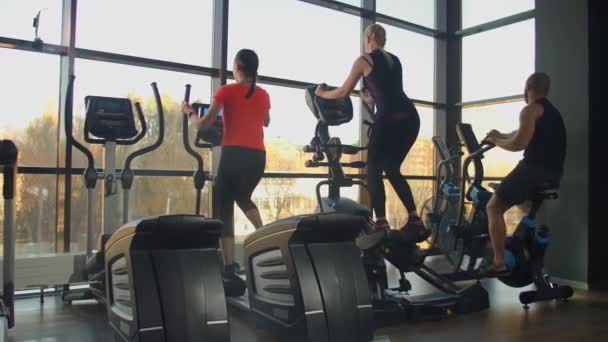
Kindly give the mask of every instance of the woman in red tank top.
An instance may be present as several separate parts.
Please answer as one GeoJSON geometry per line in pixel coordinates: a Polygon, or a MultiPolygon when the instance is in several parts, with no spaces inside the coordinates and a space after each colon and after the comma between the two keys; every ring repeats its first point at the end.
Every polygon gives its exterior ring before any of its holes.
{"type": "Polygon", "coordinates": [[[215,183],[219,200],[219,218],[224,224],[221,242],[225,267],[223,274],[225,287],[227,295],[239,296],[244,293],[246,286],[244,281],[236,275],[240,266],[234,262],[234,203],[236,203],[256,229],[263,225],[258,208],[251,199],[252,194],[264,173],[266,160],[263,129],[269,125],[270,98],[267,92],[256,84],[259,61],[257,54],[253,50],[243,49],[238,52],[235,58],[233,70],[236,82],[218,88],[212,100],[207,114],[199,118],[189,104],[184,104],[182,110],[199,130],[208,129],[216,120],[220,109],[222,109],[223,125],[222,151],[215,183]]]}

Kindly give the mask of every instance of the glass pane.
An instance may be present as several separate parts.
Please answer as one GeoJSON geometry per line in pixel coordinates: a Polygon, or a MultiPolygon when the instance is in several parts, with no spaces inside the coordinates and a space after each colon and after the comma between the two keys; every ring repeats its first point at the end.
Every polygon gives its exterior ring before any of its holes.
{"type": "MultiPolygon", "coordinates": [[[[165,116],[165,135],[163,143],[158,149],[135,159],[132,168],[169,169],[195,169],[195,160],[187,154],[182,143],[182,116],[180,108],[186,84],[192,84],[192,93],[191,102],[199,101],[209,103],[210,99],[210,78],[202,76],[109,63],[84,60],[77,60],[76,67],[78,77],[75,84],[74,107],[74,135],[83,142],[84,118],[85,113],[84,102],[85,96],[91,95],[115,97],[127,97],[133,101],[140,101],[148,122],[148,133],[139,143],[133,146],[120,146],[117,150],[117,166],[122,167],[126,155],[155,141],[158,135],[157,112],[150,83],[157,82],[162,99],[165,116]]],[[[95,153],[96,165],[102,166],[103,150],[101,145],[89,146],[95,153]]],[[[80,152],[74,151],[74,167],[84,167],[86,163],[83,156],[80,152]]],[[[190,136],[194,138],[194,132],[191,127],[190,136]]]]}
{"type": "Polygon", "coordinates": [[[467,28],[523,12],[534,9],[535,5],[533,0],[462,0],[462,24],[463,28],[467,28]]]}
{"type": "Polygon", "coordinates": [[[339,0],[338,2],[344,3],[355,6],[360,7],[361,7],[362,1],[363,0],[339,0]]]}
{"type": "Polygon", "coordinates": [[[434,121],[434,109],[425,107],[417,107],[421,122],[419,134],[417,140],[411,149],[402,165],[401,170],[404,175],[431,176],[434,174],[434,147],[432,140],[434,129],[433,125],[434,121]]]}
{"type": "Polygon", "coordinates": [[[238,50],[242,48],[252,48],[258,53],[260,60],[259,74],[317,83],[324,82],[331,85],[341,85],[346,78],[354,61],[360,54],[360,18],[355,16],[298,1],[266,0],[263,7],[258,1],[242,0],[231,0],[230,8],[229,49],[228,48],[229,68],[232,68],[232,62],[238,50]]]}
{"type": "MultiPolygon", "coordinates": [[[[495,129],[504,133],[509,133],[519,128],[519,113],[526,103],[522,102],[517,102],[477,107],[465,108],[462,112],[462,122],[471,124],[479,142],[482,140],[490,130],[495,129]]],[[[485,154],[483,161],[484,169],[486,177],[504,177],[512,170],[523,156],[523,152],[510,152],[497,148],[495,148],[485,154]]]]}
{"type": "MultiPolygon", "coordinates": [[[[83,175],[75,175],[72,178],[71,204],[70,251],[74,252],[81,251],[86,251],[87,237],[88,197],[88,190],[85,186],[83,175]]],[[[94,246],[97,246],[97,242],[102,230],[103,208],[102,210],[103,190],[102,181],[98,181],[93,195],[94,199],[93,210],[93,221],[92,225],[93,229],[93,236],[94,246]]],[[[120,213],[115,213],[119,217],[120,213]]]]}
{"type": "MultiPolygon", "coordinates": [[[[300,178],[286,179],[264,178],[257,187],[253,195],[252,199],[259,209],[263,222],[267,224],[283,218],[299,215],[313,213],[318,206],[315,192],[315,188],[320,179],[306,179],[300,178]]],[[[237,206],[235,206],[235,235],[242,236],[250,234],[254,229],[253,227],[237,206]]],[[[348,198],[358,201],[359,187],[341,188],[341,197],[348,198]]],[[[321,192],[322,196],[327,196],[327,187],[323,186],[321,192]]]]}
{"type": "Polygon", "coordinates": [[[132,0],[128,1],[114,0],[104,1],[81,1],[78,5],[77,36],[77,47],[84,48],[190,64],[205,66],[211,66],[213,9],[211,0],[175,0],[170,2],[160,1],[132,0]]]}
{"type": "Polygon", "coordinates": [[[0,49],[0,65],[11,66],[2,69],[2,77],[0,77],[0,91],[5,99],[10,99],[10,101],[4,101],[0,109],[0,134],[3,138],[15,140],[20,152],[20,166],[55,166],[57,162],[57,134],[59,82],[59,60],[57,56],[4,49],[0,49]]]}
{"type": "MultiPolygon", "coordinates": [[[[16,255],[18,256],[51,253],[55,252],[55,236],[56,190],[56,176],[52,175],[26,175],[20,174],[17,178],[17,185],[16,200],[14,200],[16,241],[16,255]]],[[[4,235],[4,204],[2,204],[0,210],[0,230],[4,235]]],[[[0,255],[3,255],[3,239],[0,239],[0,255]]],[[[3,180],[0,176],[0,186],[3,185],[3,180]]],[[[1,199],[0,203],[4,203],[1,199]]]]}
{"type": "MultiPolygon", "coordinates": [[[[130,198],[129,219],[132,220],[154,215],[187,214],[195,214],[196,195],[192,177],[145,177],[141,176],[135,178],[133,189],[130,193],[130,198]]],[[[201,195],[201,215],[209,216],[211,182],[207,181],[204,186],[201,195]]]]}
{"type": "Polygon", "coordinates": [[[469,101],[513,95],[523,93],[524,85],[527,78],[535,69],[535,28],[534,19],[515,24],[474,35],[465,37],[463,41],[463,101],[469,101]]]}
{"type": "Polygon", "coordinates": [[[436,1],[422,0],[380,0],[376,2],[376,11],[383,14],[407,21],[430,28],[436,28],[435,21],[436,1]]]}
{"type": "Polygon", "coordinates": [[[0,12],[0,36],[29,40],[35,40],[35,30],[33,26],[33,20],[41,10],[38,35],[45,43],[60,44],[61,40],[62,1],[56,0],[3,0],[0,12]]]}
{"type": "MultiPolygon", "coordinates": [[[[386,210],[387,220],[389,221],[391,228],[396,229],[401,228],[407,221],[407,211],[388,180],[384,180],[386,195],[386,210]]],[[[426,199],[430,198],[433,194],[433,182],[424,180],[407,180],[412,190],[417,207],[421,207],[426,199]]]]}
{"type": "MultiPolygon", "coordinates": [[[[262,84],[261,86],[269,93],[271,101],[271,108],[270,112],[271,120],[270,126],[265,129],[265,141],[267,152],[266,171],[295,172],[309,172],[313,173],[326,172],[323,168],[305,168],[305,161],[311,159],[311,154],[301,152],[303,146],[309,143],[314,136],[317,121],[304,101],[304,90],[262,84]]],[[[340,137],[342,143],[359,145],[360,109],[360,103],[358,98],[352,98],[354,114],[353,120],[349,123],[334,127],[330,127],[331,136],[340,137]]]]}
{"type": "MultiPolygon", "coordinates": [[[[135,176],[129,199],[129,221],[150,216],[180,214],[195,214],[195,192],[192,177],[167,177],[135,176]]],[[[86,251],[87,190],[83,185],[82,177],[73,177],[72,204],[71,251],[86,251]]],[[[102,204],[103,194],[100,185],[95,188],[94,202],[94,241],[98,241],[101,230],[103,213],[102,204]]],[[[206,182],[201,195],[201,215],[209,216],[209,209],[211,182],[206,182]]],[[[123,208],[123,191],[119,184],[117,195],[119,209],[115,212],[116,216],[122,218],[123,208]]]]}
{"type": "Polygon", "coordinates": [[[406,94],[411,98],[421,100],[434,101],[435,67],[435,39],[430,37],[415,33],[388,25],[383,25],[387,32],[387,38],[386,49],[397,56],[401,61],[403,69],[403,82],[406,94]]]}

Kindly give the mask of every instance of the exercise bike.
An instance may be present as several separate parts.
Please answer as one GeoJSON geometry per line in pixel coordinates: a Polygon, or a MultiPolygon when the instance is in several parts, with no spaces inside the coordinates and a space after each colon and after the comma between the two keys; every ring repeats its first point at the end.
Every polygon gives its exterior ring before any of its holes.
{"type": "Polygon", "coordinates": [[[460,190],[454,169],[454,164],[462,157],[463,152],[450,150],[444,140],[438,136],[433,136],[432,141],[441,159],[436,166],[435,186],[435,194],[423,203],[420,210],[420,215],[424,221],[425,226],[431,233],[429,237],[426,241],[426,247],[432,251],[431,254],[445,255],[450,258],[449,252],[453,243],[451,236],[448,232],[448,228],[455,223],[457,216],[458,201],[460,194],[460,190]]]}
{"type": "MultiPolygon", "coordinates": [[[[463,164],[463,173],[458,211],[457,224],[450,227],[449,231],[454,242],[452,255],[458,268],[456,277],[465,279],[476,278],[478,265],[483,262],[494,262],[489,239],[486,206],[492,195],[482,184],[484,173],[483,162],[484,154],[493,149],[494,145],[484,141],[480,144],[474,134],[471,125],[462,122],[456,126],[458,136],[468,152],[463,164]],[[471,201],[470,211],[465,214],[465,200],[471,201]],[[474,176],[470,175],[469,168],[472,163],[474,167],[474,176]]],[[[545,184],[539,188],[531,200],[532,204],[529,213],[521,221],[513,234],[507,237],[505,249],[506,264],[512,275],[498,279],[510,287],[524,287],[534,283],[536,290],[520,292],[519,299],[526,309],[530,303],[556,299],[565,300],[573,295],[573,289],[568,286],[560,286],[552,283],[549,276],[543,270],[545,252],[549,241],[549,229],[545,226],[537,227],[535,216],[544,201],[558,198],[559,184],[545,184]]]]}
{"type": "Polygon", "coordinates": [[[319,212],[328,212],[345,213],[361,217],[365,223],[359,233],[357,244],[362,251],[362,260],[365,266],[368,287],[372,290],[373,306],[376,323],[381,326],[400,323],[406,320],[414,321],[444,318],[456,314],[485,310],[489,305],[488,294],[478,282],[467,288],[460,288],[424,264],[428,251],[422,251],[417,246],[418,236],[407,231],[396,230],[376,232],[372,223],[370,209],[340,195],[341,188],[359,185],[366,189],[365,183],[347,176],[342,167],[363,168],[367,163],[360,161],[345,163],[341,162],[342,154],[355,154],[367,148],[342,144],[339,138],[330,136],[329,127],[343,124],[351,121],[353,117],[351,101],[349,97],[336,100],[323,99],[315,95],[315,87],[308,87],[306,91],[306,101],[311,111],[318,121],[315,130],[315,135],[310,144],[305,147],[304,151],[313,154],[312,159],[306,162],[306,167],[328,167],[328,178],[317,185],[316,190],[319,212]],[[411,296],[407,294],[413,287],[404,275],[412,271],[440,292],[422,296],[411,296]],[[389,289],[385,260],[394,266],[400,273],[399,287],[389,289]],[[321,186],[329,186],[328,197],[321,197],[321,186]]]}

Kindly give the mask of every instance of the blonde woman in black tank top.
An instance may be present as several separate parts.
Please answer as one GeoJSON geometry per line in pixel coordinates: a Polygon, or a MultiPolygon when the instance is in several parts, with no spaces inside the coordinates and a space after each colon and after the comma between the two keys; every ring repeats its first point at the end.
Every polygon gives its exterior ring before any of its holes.
{"type": "Polygon", "coordinates": [[[399,170],[403,161],[418,137],[420,121],[416,108],[403,89],[403,75],[401,61],[394,55],[384,50],[386,39],[386,32],[382,26],[374,23],[365,30],[365,48],[366,54],[356,59],[349,75],[342,86],[331,91],[320,86],[316,92],[318,96],[329,99],[341,98],[349,95],[355,87],[359,79],[363,77],[366,91],[362,91],[361,95],[364,101],[375,104],[377,110],[374,128],[370,137],[368,153],[368,166],[367,183],[371,198],[371,206],[376,218],[377,228],[390,229],[386,216],[385,206],[386,198],[382,174],[386,175],[406,209],[408,214],[408,223],[402,227],[416,234],[418,241],[424,241],[429,235],[416,211],[416,206],[410,186],[399,170]]]}

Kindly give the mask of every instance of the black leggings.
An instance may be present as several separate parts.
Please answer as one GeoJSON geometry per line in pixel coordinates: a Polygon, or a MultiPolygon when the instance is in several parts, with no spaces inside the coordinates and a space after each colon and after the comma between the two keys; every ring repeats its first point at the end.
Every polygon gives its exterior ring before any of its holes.
{"type": "Polygon", "coordinates": [[[369,141],[367,183],[371,199],[371,206],[377,217],[386,217],[385,205],[386,197],[382,174],[384,172],[401,201],[409,212],[417,211],[410,186],[401,173],[400,169],[403,161],[417,139],[420,127],[420,120],[415,108],[413,112],[403,115],[404,119],[396,120],[386,120],[380,119],[376,124],[373,130],[369,141]]]}
{"type": "Polygon", "coordinates": [[[265,171],[266,155],[264,151],[236,146],[223,146],[218,169],[215,187],[219,205],[219,218],[224,224],[224,228],[222,232],[222,237],[230,237],[234,236],[234,201],[244,213],[257,208],[251,199],[253,192],[260,181],[265,171]]]}

